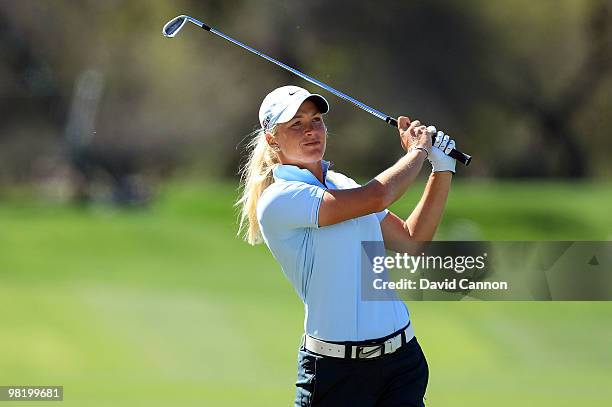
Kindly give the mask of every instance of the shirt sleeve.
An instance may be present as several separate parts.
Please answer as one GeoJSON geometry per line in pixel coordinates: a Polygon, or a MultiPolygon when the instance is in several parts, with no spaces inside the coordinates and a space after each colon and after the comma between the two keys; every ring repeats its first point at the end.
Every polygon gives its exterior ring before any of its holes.
{"type": "Polygon", "coordinates": [[[257,209],[258,220],[263,229],[271,229],[278,230],[310,227],[314,228],[318,228],[318,215],[321,202],[325,189],[318,186],[297,182],[288,182],[281,185],[275,184],[271,186],[272,190],[266,190],[260,199],[257,209]]]}

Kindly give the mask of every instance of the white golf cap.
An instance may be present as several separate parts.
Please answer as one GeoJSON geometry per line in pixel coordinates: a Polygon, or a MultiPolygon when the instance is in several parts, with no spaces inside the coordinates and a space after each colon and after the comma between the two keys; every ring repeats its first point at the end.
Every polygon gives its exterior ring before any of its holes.
{"type": "Polygon", "coordinates": [[[312,100],[316,105],[321,113],[326,114],[329,110],[329,105],[326,99],[322,96],[318,94],[312,94],[303,88],[289,85],[278,88],[269,93],[264,99],[259,110],[259,118],[261,126],[265,131],[271,129],[274,125],[287,122],[293,118],[303,102],[308,99],[312,100]]]}

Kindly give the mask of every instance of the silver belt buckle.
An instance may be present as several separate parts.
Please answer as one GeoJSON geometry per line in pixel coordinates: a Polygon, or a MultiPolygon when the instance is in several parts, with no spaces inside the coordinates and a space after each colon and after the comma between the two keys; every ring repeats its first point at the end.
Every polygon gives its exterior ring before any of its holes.
{"type": "Polygon", "coordinates": [[[356,346],[356,358],[361,359],[365,359],[378,357],[384,355],[385,345],[384,343],[379,345],[360,345],[356,346]]]}

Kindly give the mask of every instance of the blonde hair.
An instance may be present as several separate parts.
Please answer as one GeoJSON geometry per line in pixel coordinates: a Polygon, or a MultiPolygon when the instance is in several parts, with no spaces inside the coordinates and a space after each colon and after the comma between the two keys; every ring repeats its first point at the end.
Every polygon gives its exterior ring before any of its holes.
{"type": "MultiPolygon", "coordinates": [[[[241,196],[234,205],[240,208],[238,236],[243,234],[243,238],[253,246],[263,241],[257,218],[257,204],[260,197],[265,189],[274,182],[272,170],[280,163],[276,154],[268,144],[266,138],[266,133],[262,128],[251,134],[255,134],[248,144],[246,149],[249,153],[248,159],[242,167],[240,171],[241,181],[241,196]]],[[[274,126],[270,132],[274,136],[277,130],[277,126],[274,126]]]]}

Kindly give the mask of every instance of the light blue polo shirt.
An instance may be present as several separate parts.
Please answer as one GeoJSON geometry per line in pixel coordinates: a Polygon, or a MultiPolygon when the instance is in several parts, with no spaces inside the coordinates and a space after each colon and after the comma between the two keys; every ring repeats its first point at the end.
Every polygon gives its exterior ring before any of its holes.
{"type": "Polygon", "coordinates": [[[329,162],[322,160],[322,166],[325,186],[308,170],[291,165],[278,165],[273,171],[275,182],[265,189],[258,203],[257,216],[264,240],[305,305],[304,331],[315,338],[330,341],[360,341],[383,337],[401,329],[409,323],[409,313],[403,301],[361,301],[361,277],[362,241],[384,241],[379,223],[387,215],[387,210],[323,227],[318,227],[318,211],[325,189],[344,189],[360,187],[355,181],[335,171],[332,176],[328,175],[329,162]]]}

